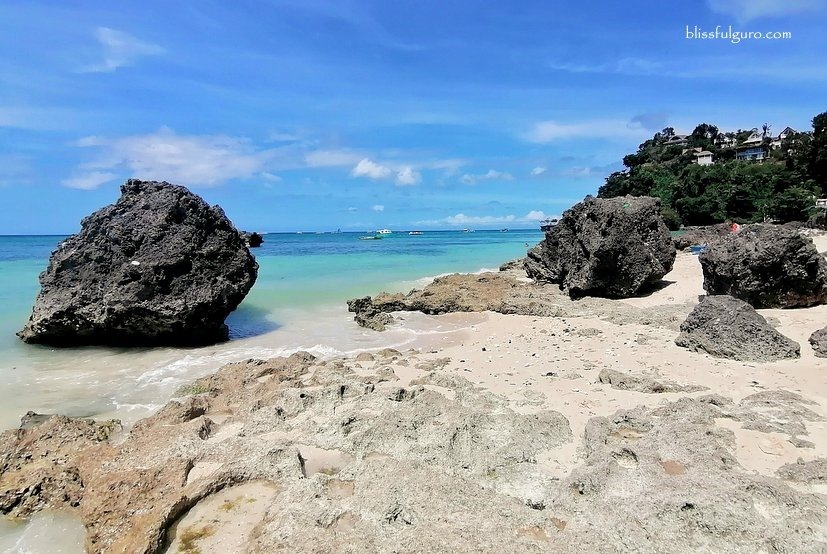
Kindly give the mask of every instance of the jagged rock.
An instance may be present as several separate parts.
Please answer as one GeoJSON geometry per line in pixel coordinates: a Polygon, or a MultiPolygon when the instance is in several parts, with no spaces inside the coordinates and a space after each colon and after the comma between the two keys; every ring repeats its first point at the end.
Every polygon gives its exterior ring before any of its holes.
{"type": "Polygon", "coordinates": [[[789,228],[769,225],[751,225],[738,233],[729,235],[711,243],[699,257],[704,276],[704,288],[710,296],[727,294],[745,301],[756,308],[784,308],[809,306],[824,303],[827,298],[827,262],[816,249],[812,240],[789,228]]]}
{"type": "Polygon", "coordinates": [[[387,326],[392,324],[394,320],[390,313],[384,312],[376,306],[375,306],[370,297],[352,299],[347,301],[348,311],[356,314],[354,318],[358,325],[377,331],[382,331],[386,330],[387,326]]]}
{"type": "Polygon", "coordinates": [[[684,305],[662,306],[640,309],[621,302],[607,302],[601,298],[587,298],[573,300],[552,285],[520,281],[510,272],[494,272],[478,274],[455,274],[437,278],[421,290],[415,289],[406,294],[396,293],[381,293],[373,297],[365,297],[348,301],[349,311],[355,312],[355,321],[361,325],[380,330],[385,327],[374,324],[379,317],[398,311],[417,311],[433,315],[455,312],[479,312],[488,310],[506,314],[514,314],[544,317],[597,317],[620,324],[637,323],[646,325],[659,324],[676,330],[688,310],[684,305]]]}
{"type": "Polygon", "coordinates": [[[669,381],[658,381],[651,377],[643,375],[635,375],[605,368],[598,374],[598,382],[610,385],[612,388],[652,394],[683,392],[695,392],[703,390],[707,390],[708,387],[688,384],[683,385],[669,381]]]}
{"type": "Polygon", "coordinates": [[[574,437],[565,416],[553,410],[514,410],[505,397],[484,390],[454,372],[432,371],[404,387],[395,382],[364,383],[365,373],[351,368],[353,359],[322,362],[303,352],[284,358],[230,364],[197,382],[210,391],[208,404],[192,404],[202,414],[187,422],[177,401],[139,425],[125,439],[108,441],[90,422],[54,417],[28,431],[8,431],[0,437],[0,500],[29,491],[8,513],[24,517],[43,509],[69,509],[87,526],[87,552],[160,552],[168,545],[190,544],[189,551],[406,552],[689,552],[820,552],[826,545],[827,499],[790,487],[787,482],[823,484],[823,462],[779,470],[780,479],[739,467],[734,433],[715,423],[724,417],[762,433],[806,433],[806,422],[819,420],[801,397],[787,391],[762,391],[737,403],[718,395],[690,398],[589,418],[582,436],[581,457],[563,477],[550,474],[546,459],[566,455],[574,437]],[[218,431],[207,440],[200,433],[212,416],[218,431]],[[248,541],[236,542],[242,526],[248,541]]]}
{"type": "Polygon", "coordinates": [[[558,232],[546,232],[545,239],[528,251],[524,263],[524,268],[529,278],[542,282],[559,283],[561,279],[558,232]]]}
{"type": "Polygon", "coordinates": [[[506,262],[500,265],[498,269],[502,272],[503,271],[508,271],[516,269],[522,269],[524,265],[525,259],[521,258],[506,262]]]}
{"type": "Polygon", "coordinates": [[[259,247],[263,244],[264,240],[262,235],[256,232],[241,232],[242,237],[246,243],[247,247],[252,248],[259,247]]]}
{"type": "Polygon", "coordinates": [[[681,326],[681,333],[675,340],[676,344],[694,351],[703,351],[713,356],[744,361],[766,362],[800,357],[800,346],[794,341],[783,335],[768,324],[766,320],[747,303],[727,295],[703,297],[681,326]]]}
{"type": "Polygon", "coordinates": [[[723,223],[706,226],[686,227],[682,229],[683,233],[673,238],[676,249],[683,250],[695,245],[707,245],[714,241],[729,235],[731,232],[729,225],[723,223]]]}
{"type": "Polygon", "coordinates": [[[129,180],[121,188],[121,196],[117,202],[94,213],[83,220],[80,232],[64,241],[52,255],[47,270],[40,275],[41,290],[28,323],[18,335],[26,342],[65,346],[92,344],[118,345],[203,344],[226,340],[229,332],[224,320],[241,302],[255,282],[258,266],[241,237],[219,206],[211,207],[199,197],[183,187],[161,182],[129,180]]]}
{"type": "Polygon", "coordinates": [[[623,298],[636,295],[645,287],[658,281],[671,270],[676,254],[670,233],[660,214],[660,200],[655,198],[627,196],[607,199],[588,197],[565,212],[559,223],[547,233],[544,241],[529,253],[526,271],[535,279],[558,283],[571,297],[596,296],[615,298],[623,298]]]}
{"type": "Polygon", "coordinates": [[[786,464],[778,469],[776,473],[783,479],[795,482],[804,483],[813,483],[818,484],[827,483],[827,458],[817,458],[805,463],[801,458],[794,464],[786,464]]]}
{"type": "Polygon", "coordinates": [[[809,338],[809,342],[813,349],[815,356],[824,358],[827,357],[827,326],[812,333],[809,338]]]}
{"type": "Polygon", "coordinates": [[[106,445],[110,437],[121,428],[119,420],[98,422],[88,419],[77,419],[55,415],[38,422],[27,414],[20,429],[6,432],[0,435],[0,515],[26,516],[43,508],[76,507],[82,499],[84,483],[82,464],[76,457],[79,452],[106,445]]]}

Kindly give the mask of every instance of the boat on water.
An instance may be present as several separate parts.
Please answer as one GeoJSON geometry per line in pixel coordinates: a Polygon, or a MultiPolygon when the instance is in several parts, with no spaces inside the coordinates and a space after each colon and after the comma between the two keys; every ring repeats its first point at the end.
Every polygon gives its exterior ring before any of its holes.
{"type": "Polygon", "coordinates": [[[465,233],[472,233],[475,231],[472,229],[463,229],[462,232],[465,233]]]}
{"type": "Polygon", "coordinates": [[[507,228],[502,228],[504,229],[500,229],[500,232],[507,232],[510,230],[507,228]]]}
{"type": "Polygon", "coordinates": [[[376,231],[376,233],[379,235],[388,235],[392,234],[392,231],[388,229],[381,229],[376,231]]]}
{"type": "Polygon", "coordinates": [[[384,237],[378,234],[373,235],[363,236],[359,237],[360,240],[380,240],[384,237]]]}
{"type": "Polygon", "coordinates": [[[420,231],[410,231],[408,234],[412,236],[415,235],[423,235],[424,233],[420,231]]]}
{"type": "Polygon", "coordinates": [[[555,218],[550,218],[542,221],[540,226],[540,230],[546,232],[550,231],[559,223],[559,219],[555,218]]]}

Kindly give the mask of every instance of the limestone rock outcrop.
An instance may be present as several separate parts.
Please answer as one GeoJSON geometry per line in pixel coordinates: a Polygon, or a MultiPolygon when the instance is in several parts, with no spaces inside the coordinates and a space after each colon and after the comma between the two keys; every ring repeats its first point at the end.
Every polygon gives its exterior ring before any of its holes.
{"type": "Polygon", "coordinates": [[[799,344],[778,332],[759,314],[747,303],[727,295],[703,296],[700,302],[690,314],[681,326],[681,333],[675,341],[676,344],[694,351],[703,351],[713,356],[744,361],[766,362],[784,359],[800,358],[800,348],[799,344]]]}
{"type": "Polygon", "coordinates": [[[205,344],[226,340],[229,332],[224,320],[242,301],[256,281],[258,265],[238,232],[219,206],[211,206],[185,188],[164,182],[129,180],[121,188],[121,195],[117,202],[93,213],[82,221],[80,232],[63,241],[52,255],[48,267],[40,276],[41,289],[28,322],[18,335],[26,342],[63,346],[92,345],[184,345],[205,344]]]}
{"type": "Polygon", "coordinates": [[[804,307],[824,303],[827,299],[827,262],[817,250],[811,239],[790,228],[770,225],[751,225],[740,232],[731,234],[709,244],[708,248],[699,257],[704,277],[704,289],[711,295],[730,295],[745,301],[756,308],[783,308],[804,307]]]}
{"type": "Polygon", "coordinates": [[[639,294],[646,286],[654,284],[671,270],[676,256],[675,246],[660,213],[660,200],[656,198],[627,196],[607,199],[588,197],[565,212],[559,223],[546,234],[546,238],[534,249],[529,252],[525,270],[533,279],[556,283],[573,298],[588,296],[624,298],[639,294]]]}

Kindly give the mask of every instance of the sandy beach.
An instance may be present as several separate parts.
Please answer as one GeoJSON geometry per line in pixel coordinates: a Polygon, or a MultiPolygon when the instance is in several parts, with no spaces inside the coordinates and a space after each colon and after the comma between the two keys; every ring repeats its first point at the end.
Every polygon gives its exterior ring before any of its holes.
{"type": "MultiPolygon", "coordinates": [[[[631,323],[620,325],[602,320],[600,312],[591,317],[542,318],[486,312],[485,321],[471,325],[461,343],[445,348],[439,355],[451,358],[445,370],[465,377],[480,387],[506,397],[516,410],[553,409],[563,413],[571,424],[574,440],[565,453],[549,461],[549,468],[562,477],[578,463],[577,451],[588,419],[637,406],[654,406],[686,396],[721,394],[737,402],[762,390],[788,390],[815,403],[809,406],[823,420],[804,422],[812,447],[798,448],[788,441],[787,435],[746,430],[726,418],[716,422],[736,434],[735,456],[745,469],[770,476],[784,464],[827,457],[827,381],[824,377],[827,361],[814,355],[806,340],[827,318],[827,305],[795,310],[758,310],[784,334],[802,345],[800,360],[763,363],[746,363],[717,358],[678,347],[674,342],[680,324],[704,293],[703,278],[697,256],[679,252],[673,271],[663,279],[671,284],[645,297],[606,302],[606,313],[613,311],[612,304],[618,302],[644,311],[664,306],[679,307],[669,327],[631,323]],[[599,373],[606,369],[658,381],[699,387],[698,392],[640,392],[611,386],[600,381],[599,373]]],[[[819,251],[827,251],[827,236],[815,237],[819,251]]],[[[811,484],[812,491],[827,493],[827,483],[811,484]]]]}
{"type": "MultiPolygon", "coordinates": [[[[662,286],[645,296],[621,300],[591,299],[571,301],[549,284],[538,292],[556,306],[557,317],[543,317],[483,312],[433,316],[398,311],[395,326],[428,325],[451,330],[407,351],[383,349],[324,359],[305,354],[230,364],[195,382],[159,412],[124,431],[111,424],[52,419],[30,431],[11,451],[83,468],[84,486],[63,475],[41,494],[79,500],[72,512],[86,525],[89,551],[216,552],[496,551],[506,548],[521,552],[642,551],[818,552],[826,539],[823,464],[827,454],[827,360],[815,357],[806,339],[823,322],[827,307],[760,311],[777,329],[801,345],[800,360],[748,364],[689,351],[674,344],[680,325],[704,291],[698,257],[681,252],[662,286]]],[[[35,508],[44,496],[22,495],[17,506],[35,508]]],[[[25,462],[5,482],[32,478],[25,462]]],[[[827,249],[827,236],[814,239],[820,251],[827,249]]],[[[504,272],[526,282],[521,269],[504,272]]]]}

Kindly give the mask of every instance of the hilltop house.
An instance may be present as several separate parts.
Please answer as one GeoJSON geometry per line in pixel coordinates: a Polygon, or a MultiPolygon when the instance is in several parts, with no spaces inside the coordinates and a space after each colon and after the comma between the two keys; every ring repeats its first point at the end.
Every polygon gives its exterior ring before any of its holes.
{"type": "Polygon", "coordinates": [[[702,150],[702,151],[694,153],[695,159],[696,164],[705,166],[707,165],[711,165],[714,163],[713,158],[713,153],[709,151],[702,150]]]}
{"type": "Polygon", "coordinates": [[[709,151],[704,150],[699,147],[689,149],[689,148],[683,150],[683,153],[691,152],[695,158],[694,163],[705,166],[707,165],[711,165],[714,163],[713,158],[713,153],[709,151]]]}
{"type": "Polygon", "coordinates": [[[775,137],[769,138],[766,140],[758,130],[754,129],[750,135],[746,140],[736,147],[736,159],[741,160],[762,162],[769,157],[770,151],[781,147],[783,140],[796,131],[790,127],[786,127],[775,137]]]}
{"type": "Polygon", "coordinates": [[[790,135],[796,133],[796,131],[790,127],[786,127],[780,132],[778,136],[771,141],[770,146],[772,149],[776,149],[780,148],[783,141],[790,135]]]}
{"type": "Polygon", "coordinates": [[[688,141],[689,135],[681,134],[675,134],[665,141],[664,144],[666,146],[681,146],[685,145],[688,141]]]}
{"type": "Polygon", "coordinates": [[[736,159],[746,161],[755,161],[762,163],[768,156],[768,150],[764,143],[763,137],[757,130],[753,130],[749,137],[736,147],[736,159]]]}

